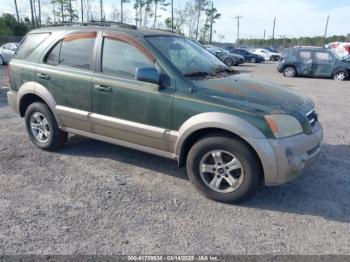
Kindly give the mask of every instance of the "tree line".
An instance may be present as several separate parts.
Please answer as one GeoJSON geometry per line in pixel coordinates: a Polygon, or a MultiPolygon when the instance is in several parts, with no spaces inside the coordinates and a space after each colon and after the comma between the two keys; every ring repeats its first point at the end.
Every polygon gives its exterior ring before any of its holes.
{"type": "Polygon", "coordinates": [[[18,13],[17,4],[17,0],[14,0],[16,15],[8,14],[3,15],[0,19],[0,34],[11,34],[15,35],[22,34],[31,29],[54,24],[73,22],[78,22],[109,21],[134,24],[139,27],[155,28],[160,29],[167,29],[194,39],[206,42],[211,42],[213,34],[213,26],[216,20],[220,19],[221,15],[213,5],[213,1],[205,0],[188,0],[182,6],[174,7],[174,0],[118,0],[106,14],[103,0],[50,0],[51,12],[44,17],[42,10],[42,0],[29,0],[30,12],[30,17],[23,17],[18,13]],[[13,29],[14,24],[22,27],[22,30],[13,29]],[[125,8],[125,4],[129,4],[133,8],[125,8]]]}

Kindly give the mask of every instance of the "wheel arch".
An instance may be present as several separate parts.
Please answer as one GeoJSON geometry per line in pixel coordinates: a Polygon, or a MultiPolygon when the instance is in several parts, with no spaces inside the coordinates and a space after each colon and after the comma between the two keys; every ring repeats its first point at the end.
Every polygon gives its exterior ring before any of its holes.
{"type": "Polygon", "coordinates": [[[180,127],[179,134],[177,141],[175,144],[175,153],[178,157],[178,163],[181,168],[186,162],[187,155],[192,145],[204,136],[210,134],[219,133],[238,138],[250,147],[256,155],[260,162],[264,174],[264,178],[266,185],[270,180],[272,181],[277,178],[277,167],[276,158],[272,147],[267,138],[258,129],[248,122],[236,116],[224,113],[219,113],[214,112],[210,113],[205,113],[197,115],[189,119],[180,127]]]}
{"type": "Polygon", "coordinates": [[[54,116],[60,128],[62,126],[59,118],[55,111],[56,103],[53,97],[49,91],[42,85],[38,83],[34,82],[27,82],[20,87],[18,91],[17,99],[18,111],[21,117],[24,117],[25,113],[26,110],[29,105],[35,102],[42,102],[46,104],[47,105],[54,116]]]}

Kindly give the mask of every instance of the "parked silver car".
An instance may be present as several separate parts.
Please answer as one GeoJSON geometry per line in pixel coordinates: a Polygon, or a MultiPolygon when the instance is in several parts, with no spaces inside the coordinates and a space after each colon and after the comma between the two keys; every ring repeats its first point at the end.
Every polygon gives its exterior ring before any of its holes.
{"type": "Polygon", "coordinates": [[[20,43],[9,43],[2,45],[0,48],[0,65],[3,65],[9,62],[15,53],[19,44],[20,43]]]}

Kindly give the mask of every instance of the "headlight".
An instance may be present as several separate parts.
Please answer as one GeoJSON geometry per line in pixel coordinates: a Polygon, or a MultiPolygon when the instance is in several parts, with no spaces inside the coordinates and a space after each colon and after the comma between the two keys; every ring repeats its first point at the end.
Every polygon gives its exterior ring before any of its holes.
{"type": "Polygon", "coordinates": [[[303,132],[303,129],[299,121],[294,117],[289,115],[278,114],[274,114],[272,115],[266,115],[265,118],[273,133],[276,139],[277,138],[282,138],[287,137],[298,134],[303,132]]]}

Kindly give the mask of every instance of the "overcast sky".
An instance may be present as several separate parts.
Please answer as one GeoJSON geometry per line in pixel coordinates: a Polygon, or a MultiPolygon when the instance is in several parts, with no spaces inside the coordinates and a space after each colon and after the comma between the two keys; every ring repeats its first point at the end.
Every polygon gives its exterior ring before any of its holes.
{"type": "MultiPolygon", "coordinates": [[[[276,24],[275,37],[279,37],[284,36],[288,37],[311,36],[323,35],[328,14],[330,15],[330,19],[328,31],[328,35],[342,34],[346,34],[350,33],[350,0],[247,0],[214,0],[214,5],[223,16],[215,25],[214,30],[219,34],[225,35],[225,41],[235,41],[237,30],[235,16],[239,15],[244,17],[241,20],[240,34],[241,38],[263,38],[264,29],[266,29],[266,38],[272,35],[273,18],[276,17],[276,24]]],[[[14,7],[13,0],[0,0],[0,13],[9,12],[14,14],[14,7]]],[[[29,0],[18,0],[20,15],[25,16],[29,16],[29,0]]],[[[119,8],[120,0],[104,0],[105,6],[105,11],[107,15],[113,5],[119,8]]],[[[42,0],[44,12],[48,13],[51,8],[48,4],[50,0],[42,0]]],[[[174,0],[175,8],[179,6],[183,6],[186,0],[174,0]]],[[[130,15],[133,15],[132,4],[127,4],[125,9],[129,9],[130,15]]],[[[165,16],[159,19],[164,20],[165,16]]],[[[96,0],[96,6],[99,1],[96,0]]]]}

